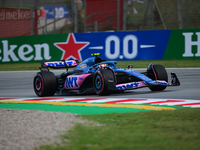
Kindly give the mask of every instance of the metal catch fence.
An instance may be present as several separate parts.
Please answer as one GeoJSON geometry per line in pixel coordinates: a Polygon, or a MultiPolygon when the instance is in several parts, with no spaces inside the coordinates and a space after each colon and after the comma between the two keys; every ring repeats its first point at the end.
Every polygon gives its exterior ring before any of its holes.
{"type": "Polygon", "coordinates": [[[77,32],[86,32],[109,31],[143,30],[151,30],[174,29],[195,28],[199,28],[200,24],[200,5],[199,0],[129,0],[59,0],[59,3],[53,0],[47,2],[46,0],[38,1],[30,0],[26,1],[26,6],[24,6],[25,0],[15,0],[16,12],[12,11],[5,11],[9,9],[4,7],[14,7],[4,1],[4,3],[0,2],[0,12],[0,35],[6,36],[5,31],[10,32],[16,32],[13,30],[28,30],[27,34],[31,35],[38,34],[49,34],[77,32]],[[29,10],[29,18],[28,28],[20,28],[19,26],[23,27],[24,26],[15,22],[22,22],[23,18],[19,20],[20,14],[16,13],[23,9],[20,7],[24,7],[29,10]],[[16,26],[8,26],[8,22],[16,26]],[[37,14],[33,11],[37,9],[37,14]],[[18,1],[20,5],[16,5],[18,1]]]}

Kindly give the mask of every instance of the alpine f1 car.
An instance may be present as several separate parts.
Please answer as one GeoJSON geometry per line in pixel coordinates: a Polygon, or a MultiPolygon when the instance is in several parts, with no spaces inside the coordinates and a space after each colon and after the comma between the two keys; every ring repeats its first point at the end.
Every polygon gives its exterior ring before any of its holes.
{"type": "Polygon", "coordinates": [[[41,97],[44,96],[52,96],[56,93],[75,93],[80,94],[93,92],[99,95],[107,95],[113,93],[117,91],[123,91],[136,89],[144,87],[148,87],[152,91],[160,91],[164,90],[168,86],[179,86],[180,83],[175,73],[171,73],[171,77],[172,79],[170,85],[168,82],[168,76],[165,68],[161,65],[150,64],[145,72],[140,73],[129,67],[133,65],[129,65],[127,69],[120,69],[116,67],[117,62],[113,61],[107,61],[102,59],[97,55],[101,55],[99,53],[93,54],[93,56],[80,63],[78,60],[68,60],[45,62],[41,62],[40,72],[37,73],[34,78],[33,83],[34,90],[36,94],[41,97]],[[48,70],[51,68],[66,68],[66,71],[58,75],[54,75],[54,73],[48,70]],[[72,70],[68,70],[68,68],[73,68],[71,67],[76,67],[72,70]]]}

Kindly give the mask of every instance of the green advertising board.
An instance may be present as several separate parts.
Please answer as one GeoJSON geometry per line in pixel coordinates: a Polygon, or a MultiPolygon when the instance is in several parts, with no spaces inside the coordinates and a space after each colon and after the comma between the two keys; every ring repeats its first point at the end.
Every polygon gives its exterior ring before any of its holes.
{"type": "Polygon", "coordinates": [[[60,56],[62,55],[62,51],[56,50],[57,49],[53,44],[58,41],[62,40],[66,41],[66,36],[68,36],[68,34],[61,34],[58,39],[58,35],[45,35],[27,36],[15,37],[5,38],[1,38],[0,41],[0,50],[1,48],[0,55],[0,63],[17,62],[38,62],[52,60],[60,60],[60,56]]]}
{"type": "Polygon", "coordinates": [[[178,30],[172,30],[171,33],[165,53],[163,59],[200,59],[200,29],[188,29],[180,30],[176,29],[178,30]]]}

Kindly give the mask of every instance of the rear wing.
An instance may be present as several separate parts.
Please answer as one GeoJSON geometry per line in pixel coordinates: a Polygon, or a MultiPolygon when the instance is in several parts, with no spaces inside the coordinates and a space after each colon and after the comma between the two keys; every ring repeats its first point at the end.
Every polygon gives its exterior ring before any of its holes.
{"type": "Polygon", "coordinates": [[[42,71],[49,71],[48,67],[49,68],[57,69],[66,68],[67,72],[68,70],[68,68],[72,68],[77,66],[80,62],[77,60],[63,60],[59,61],[55,61],[45,62],[41,62],[41,67],[38,68],[42,71]]]}

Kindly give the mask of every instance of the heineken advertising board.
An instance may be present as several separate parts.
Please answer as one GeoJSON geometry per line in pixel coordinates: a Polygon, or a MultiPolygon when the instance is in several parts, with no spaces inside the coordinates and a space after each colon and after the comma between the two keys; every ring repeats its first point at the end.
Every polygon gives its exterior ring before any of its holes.
{"type": "Polygon", "coordinates": [[[167,30],[145,31],[137,31],[115,32],[106,32],[84,33],[54,34],[56,35],[46,35],[24,36],[20,37],[0,38],[0,63],[27,62],[34,62],[51,61],[67,59],[77,59],[81,61],[91,56],[92,53],[101,53],[101,58],[109,60],[151,60],[174,59],[200,59],[200,29],[186,29],[184,30],[167,30]]]}

